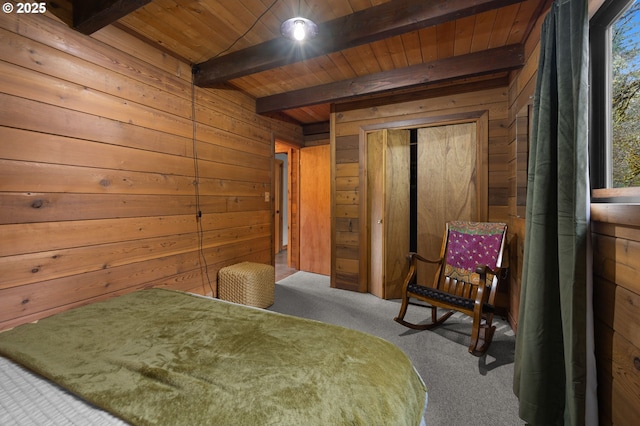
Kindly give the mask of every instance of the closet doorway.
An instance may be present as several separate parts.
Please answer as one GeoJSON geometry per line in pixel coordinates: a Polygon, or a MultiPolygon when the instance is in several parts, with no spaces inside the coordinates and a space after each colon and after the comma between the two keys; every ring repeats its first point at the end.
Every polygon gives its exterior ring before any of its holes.
{"type": "MultiPolygon", "coordinates": [[[[399,128],[389,124],[380,128],[365,129],[360,153],[365,157],[362,164],[366,165],[363,180],[367,194],[363,213],[366,230],[360,231],[366,236],[367,270],[368,291],[379,297],[388,299],[400,297],[402,283],[408,268],[406,257],[409,251],[416,251],[430,258],[437,258],[440,250],[445,223],[452,220],[486,220],[488,206],[487,147],[488,141],[487,114],[479,113],[472,117],[435,120],[399,128]]],[[[435,265],[425,265],[418,272],[419,276],[432,277],[435,273],[435,265]]]]}

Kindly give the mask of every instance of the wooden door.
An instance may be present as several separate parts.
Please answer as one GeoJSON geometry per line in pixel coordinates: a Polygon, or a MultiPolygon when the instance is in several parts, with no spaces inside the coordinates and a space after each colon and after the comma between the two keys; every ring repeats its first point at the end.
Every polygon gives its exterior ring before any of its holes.
{"type": "Polygon", "coordinates": [[[319,146],[300,149],[300,203],[299,207],[300,229],[300,270],[326,275],[331,275],[331,219],[330,214],[331,210],[330,159],[330,145],[319,146]]]}
{"type": "MultiPolygon", "coordinates": [[[[446,222],[453,220],[479,220],[477,197],[478,191],[477,149],[476,122],[418,129],[417,164],[417,205],[418,210],[417,233],[417,251],[428,258],[436,259],[439,254],[446,222]]],[[[419,279],[429,279],[435,275],[436,265],[422,265],[418,272],[419,279]]]]}
{"type": "Polygon", "coordinates": [[[407,268],[406,256],[409,248],[410,161],[409,138],[409,130],[382,130],[368,134],[367,146],[368,226],[369,250],[368,257],[369,291],[376,296],[387,299],[400,297],[402,284],[407,268]]]}
{"type": "Polygon", "coordinates": [[[384,175],[385,171],[383,165],[385,160],[384,153],[384,147],[386,143],[386,130],[368,133],[367,138],[367,159],[368,229],[368,292],[382,298],[384,293],[385,235],[383,223],[385,203],[385,184],[384,175]]]}

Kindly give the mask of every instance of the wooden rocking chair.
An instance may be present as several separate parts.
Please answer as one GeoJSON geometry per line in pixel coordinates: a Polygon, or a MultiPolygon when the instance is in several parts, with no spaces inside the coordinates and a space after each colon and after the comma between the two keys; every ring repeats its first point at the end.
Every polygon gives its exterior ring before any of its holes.
{"type": "Polygon", "coordinates": [[[402,303],[399,314],[394,320],[401,324],[414,329],[430,329],[441,324],[457,310],[473,318],[473,322],[469,352],[476,356],[481,356],[486,352],[492,340],[495,328],[492,324],[494,309],[494,301],[501,269],[507,230],[507,225],[503,223],[465,222],[456,221],[447,223],[440,254],[440,259],[436,260],[427,259],[414,252],[409,254],[410,268],[403,284],[402,303]],[[413,324],[404,320],[409,304],[426,306],[410,301],[411,298],[428,303],[427,307],[431,308],[431,323],[423,324],[413,324]],[[417,284],[415,278],[418,261],[438,264],[438,268],[432,284],[417,284]],[[437,307],[450,310],[438,318],[437,307]]]}

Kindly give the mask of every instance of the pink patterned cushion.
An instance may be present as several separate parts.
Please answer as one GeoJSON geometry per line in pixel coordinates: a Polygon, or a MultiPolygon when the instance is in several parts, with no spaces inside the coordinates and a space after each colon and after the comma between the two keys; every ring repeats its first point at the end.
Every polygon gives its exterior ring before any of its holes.
{"type": "Polygon", "coordinates": [[[475,271],[477,265],[487,265],[490,269],[495,269],[504,231],[506,225],[501,223],[458,222],[450,222],[449,227],[449,240],[447,249],[445,274],[459,280],[477,283],[479,278],[475,271]]]}

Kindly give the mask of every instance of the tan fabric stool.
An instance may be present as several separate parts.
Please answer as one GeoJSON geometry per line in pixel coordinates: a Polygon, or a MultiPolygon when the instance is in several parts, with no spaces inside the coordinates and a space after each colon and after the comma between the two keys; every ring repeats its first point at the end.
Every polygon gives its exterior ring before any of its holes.
{"type": "Polygon", "coordinates": [[[221,268],[218,273],[218,297],[223,300],[261,308],[266,308],[272,305],[274,301],[275,281],[275,274],[274,267],[270,265],[250,262],[244,262],[221,268]]]}

